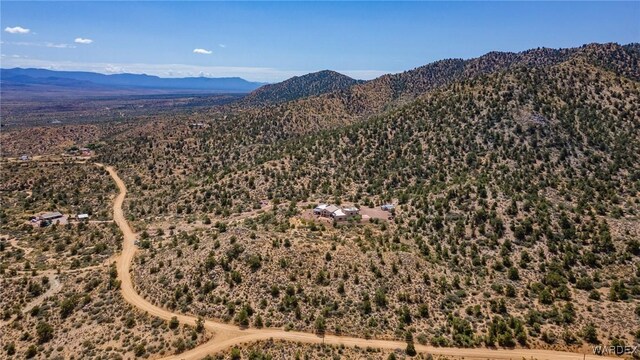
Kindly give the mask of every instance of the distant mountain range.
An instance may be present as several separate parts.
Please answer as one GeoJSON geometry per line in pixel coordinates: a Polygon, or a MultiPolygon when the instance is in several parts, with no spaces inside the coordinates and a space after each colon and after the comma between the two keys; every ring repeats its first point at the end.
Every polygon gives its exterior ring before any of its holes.
{"type": "Polygon", "coordinates": [[[337,119],[339,123],[355,117],[369,116],[412,101],[431,90],[462,80],[520,67],[535,68],[554,65],[580,55],[587,61],[632,79],[640,79],[640,66],[637,62],[640,45],[633,43],[622,46],[615,44],[591,44],[576,48],[559,49],[539,48],[517,53],[507,52],[492,52],[475,59],[446,59],[400,73],[384,75],[369,81],[356,80],[334,71],[326,70],[294,77],[279,83],[269,84],[248,81],[238,77],[220,78],[191,77],[187,78],[164,78],[141,74],[116,74],[108,75],[90,72],[58,71],[42,69],[0,69],[0,86],[4,100],[14,97],[79,97],[95,95],[128,95],[210,93],[235,93],[248,95],[230,105],[231,108],[257,109],[265,107],[277,107],[260,110],[262,116],[278,119],[288,116],[322,118],[325,124],[337,119]]]}
{"type": "Polygon", "coordinates": [[[125,73],[108,75],[90,72],[62,71],[28,68],[13,68],[11,69],[0,69],[0,84],[3,92],[51,93],[86,94],[84,95],[99,94],[120,93],[129,94],[186,92],[233,93],[249,93],[265,83],[251,82],[238,77],[215,78],[199,77],[175,78],[162,78],[150,75],[125,73]]]}

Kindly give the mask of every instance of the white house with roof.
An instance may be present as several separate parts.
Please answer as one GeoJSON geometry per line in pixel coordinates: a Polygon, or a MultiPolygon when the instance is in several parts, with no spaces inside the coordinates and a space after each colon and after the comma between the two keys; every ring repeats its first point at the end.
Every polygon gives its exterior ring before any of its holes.
{"type": "Polygon", "coordinates": [[[340,208],[334,205],[328,205],[323,211],[322,216],[329,217],[331,217],[331,214],[340,209],[340,208]]]}
{"type": "Polygon", "coordinates": [[[359,214],[359,209],[353,206],[342,208],[335,205],[324,204],[320,204],[314,208],[313,213],[318,216],[329,217],[337,221],[347,220],[359,214]]]}
{"type": "Polygon", "coordinates": [[[319,204],[313,209],[314,215],[322,215],[324,210],[330,205],[327,204],[319,204]]]}

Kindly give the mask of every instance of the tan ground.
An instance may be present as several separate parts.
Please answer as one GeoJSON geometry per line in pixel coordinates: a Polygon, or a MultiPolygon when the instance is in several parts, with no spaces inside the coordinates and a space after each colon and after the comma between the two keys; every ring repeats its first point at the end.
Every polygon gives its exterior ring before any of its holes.
{"type": "MultiPolygon", "coordinates": [[[[321,336],[312,333],[294,332],[288,332],[281,329],[240,329],[236,326],[208,320],[204,324],[206,329],[214,332],[213,338],[208,342],[189,351],[165,359],[200,359],[210,354],[216,353],[236,345],[272,338],[307,343],[322,343],[336,345],[367,347],[386,349],[402,349],[407,345],[403,342],[390,341],[331,335],[321,336]]],[[[197,318],[188,315],[173,313],[152,304],[140,296],[134,289],[130,272],[131,264],[136,251],[135,241],[136,237],[123,214],[122,206],[127,190],[125,185],[112,166],[106,166],[107,170],[117,185],[120,191],[114,202],[114,220],[124,234],[123,252],[117,259],[118,278],[121,282],[121,292],[125,300],[134,306],[154,316],[167,320],[175,317],[183,324],[195,325],[197,318]]],[[[576,359],[605,359],[605,357],[547,350],[527,349],[450,348],[441,348],[416,344],[416,351],[423,353],[427,352],[434,355],[463,356],[468,359],[503,359],[526,358],[563,360],[576,359]]]]}
{"type": "Polygon", "coordinates": [[[182,351],[207,341],[209,337],[206,332],[197,332],[191,327],[185,326],[171,330],[167,323],[134,308],[123,300],[118,290],[110,287],[112,280],[109,265],[113,264],[122,244],[121,233],[117,225],[105,225],[100,221],[113,222],[111,211],[113,199],[117,194],[117,188],[106,171],[96,168],[92,163],[72,165],[67,163],[52,164],[42,160],[14,165],[0,164],[3,169],[2,209],[3,215],[0,233],[0,307],[2,314],[0,321],[0,359],[24,359],[27,355],[37,359],[72,359],[109,358],[132,359],[141,353],[146,358],[153,359],[182,351]],[[29,216],[48,210],[48,206],[58,207],[64,213],[73,214],[76,207],[89,206],[99,220],[80,224],[72,221],[68,226],[35,228],[26,220],[29,216]],[[53,329],[51,338],[42,341],[37,335],[39,324],[47,324],[53,329]],[[82,190],[75,193],[79,178],[90,179],[87,193],[82,190]],[[63,193],[74,195],[61,203],[56,196],[63,193]],[[61,309],[68,299],[71,310],[62,316],[61,309]],[[42,192],[52,183],[56,185],[54,190],[42,192]],[[105,249],[93,251],[99,243],[105,249]],[[28,203],[24,200],[28,196],[33,201],[28,203]],[[57,248],[58,244],[64,244],[63,249],[57,248]]]}

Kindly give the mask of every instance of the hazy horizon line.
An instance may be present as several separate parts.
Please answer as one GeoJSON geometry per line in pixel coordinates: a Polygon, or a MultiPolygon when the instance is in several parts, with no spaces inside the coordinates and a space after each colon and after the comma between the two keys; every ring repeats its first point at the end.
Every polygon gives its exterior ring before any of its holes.
{"type": "Polygon", "coordinates": [[[335,71],[358,80],[370,80],[383,75],[401,72],[406,70],[351,70],[329,69],[286,70],[268,67],[218,66],[204,66],[181,64],[118,63],[81,63],[70,61],[52,61],[3,55],[0,64],[0,68],[4,69],[21,68],[31,68],[58,71],[78,71],[98,73],[105,75],[124,74],[149,75],[164,78],[202,77],[209,78],[238,77],[248,81],[255,82],[271,83],[278,82],[294,77],[325,70],[335,71]]]}

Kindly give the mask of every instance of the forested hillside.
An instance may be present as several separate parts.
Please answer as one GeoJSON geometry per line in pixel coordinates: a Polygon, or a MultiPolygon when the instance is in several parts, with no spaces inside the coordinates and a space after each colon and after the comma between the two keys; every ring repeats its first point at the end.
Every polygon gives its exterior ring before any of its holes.
{"type": "Polygon", "coordinates": [[[133,193],[125,211],[145,232],[148,242],[136,271],[141,292],[164,306],[238,322],[310,330],[320,324],[329,331],[402,338],[408,329],[421,342],[439,345],[574,347],[605,340],[630,343],[640,338],[640,220],[640,84],[638,76],[638,46],[607,44],[564,50],[534,50],[518,54],[493,53],[472,61],[443,61],[403,75],[393,75],[338,92],[253,111],[219,114],[207,129],[191,130],[179,119],[142,135],[121,140],[102,151],[100,161],[120,166],[133,193]],[[306,206],[320,201],[375,206],[389,201],[398,205],[394,220],[341,226],[299,220],[306,206]],[[374,85],[385,90],[365,91],[365,107],[345,94],[374,85]],[[624,322],[600,322],[600,318],[624,317],[624,322]],[[399,76],[419,80],[396,83],[399,76]],[[172,229],[160,219],[172,218],[172,229]]]}
{"type": "Polygon", "coordinates": [[[414,100],[424,94],[455,82],[520,67],[524,67],[531,70],[550,66],[576,58],[628,78],[638,80],[640,76],[639,67],[640,50],[637,43],[623,46],[615,44],[590,44],[579,48],[559,49],[540,48],[518,53],[492,52],[478,58],[466,60],[458,59],[451,59],[439,61],[402,73],[385,75],[373,80],[314,97],[309,97],[272,106],[265,106],[231,114],[234,124],[247,122],[240,129],[249,129],[252,136],[263,142],[269,142],[293,135],[297,135],[340,126],[391,110],[414,100]]]}
{"type": "Polygon", "coordinates": [[[296,76],[279,83],[265,85],[255,90],[249,94],[238,103],[242,106],[257,107],[276,104],[327,93],[348,88],[351,86],[362,82],[349,77],[334,71],[325,70],[300,76],[296,76]]]}

